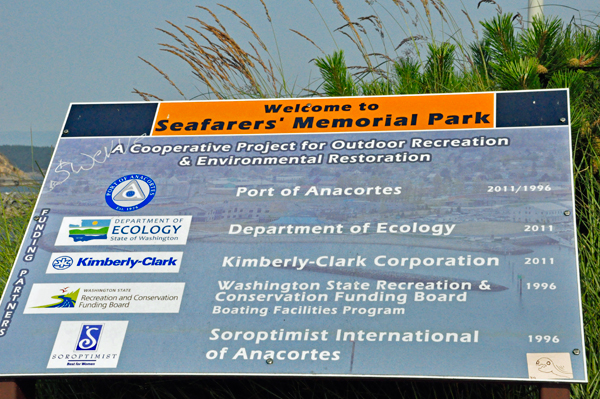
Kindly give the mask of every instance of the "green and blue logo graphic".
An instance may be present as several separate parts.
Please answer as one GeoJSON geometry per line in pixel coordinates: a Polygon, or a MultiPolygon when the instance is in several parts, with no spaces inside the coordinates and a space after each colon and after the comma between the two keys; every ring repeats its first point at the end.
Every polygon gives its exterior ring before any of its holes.
{"type": "Polygon", "coordinates": [[[69,287],[66,287],[62,289],[61,288],[62,294],[56,295],[50,298],[60,301],[56,302],[46,305],[38,306],[35,308],[74,308],[76,304],[78,297],[80,289],[66,293],[69,287]]]}
{"type": "Polygon", "coordinates": [[[107,239],[107,235],[109,230],[111,219],[82,219],[81,224],[77,225],[69,224],[69,237],[73,239],[75,242],[84,241],[107,239]]]}

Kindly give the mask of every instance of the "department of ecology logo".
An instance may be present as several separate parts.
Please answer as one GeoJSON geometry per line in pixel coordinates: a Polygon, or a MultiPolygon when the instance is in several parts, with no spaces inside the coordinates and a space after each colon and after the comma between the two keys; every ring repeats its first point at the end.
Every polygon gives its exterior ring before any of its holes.
{"type": "Polygon", "coordinates": [[[107,189],[105,196],[106,203],[113,209],[122,212],[130,212],[142,208],[152,201],[156,193],[156,184],[150,177],[139,174],[131,174],[120,178],[114,181],[107,189]]]}
{"type": "Polygon", "coordinates": [[[82,219],[80,225],[73,224],[69,224],[69,237],[73,239],[76,242],[80,241],[101,240],[107,239],[107,235],[110,227],[111,219],[82,219]]]}
{"type": "Polygon", "coordinates": [[[80,332],[75,351],[96,351],[99,343],[102,332],[103,324],[83,324],[80,332]]]}
{"type": "Polygon", "coordinates": [[[113,245],[185,245],[191,224],[192,216],[185,215],[167,216],[162,215],[150,216],[128,216],[90,216],[85,218],[75,217],[63,217],[56,240],[55,245],[60,246],[67,246],[78,245],[87,246],[92,245],[103,246],[109,243],[113,245]]]}

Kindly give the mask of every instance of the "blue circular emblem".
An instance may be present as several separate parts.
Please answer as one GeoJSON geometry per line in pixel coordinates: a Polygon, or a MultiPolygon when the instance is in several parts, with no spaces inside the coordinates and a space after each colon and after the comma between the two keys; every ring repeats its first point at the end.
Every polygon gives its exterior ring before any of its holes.
{"type": "Polygon", "coordinates": [[[156,193],[156,184],[152,179],[144,175],[136,174],[131,174],[120,178],[114,181],[107,189],[105,196],[106,203],[113,209],[122,212],[130,212],[142,208],[152,201],[156,193]]]}
{"type": "Polygon", "coordinates": [[[67,256],[60,256],[62,257],[57,257],[52,263],[53,268],[57,270],[63,270],[67,269],[73,264],[73,260],[71,257],[67,256]]]}

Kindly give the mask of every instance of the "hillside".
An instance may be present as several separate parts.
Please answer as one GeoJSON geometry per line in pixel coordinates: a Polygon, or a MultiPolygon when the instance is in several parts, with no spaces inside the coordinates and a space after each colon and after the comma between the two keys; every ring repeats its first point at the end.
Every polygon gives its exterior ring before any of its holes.
{"type": "Polygon", "coordinates": [[[0,152],[0,185],[3,180],[19,180],[28,179],[27,175],[23,171],[16,167],[0,152]]]}
{"type": "MultiPolygon", "coordinates": [[[[32,168],[32,162],[31,158],[32,154],[32,147],[24,145],[0,145],[0,154],[4,155],[12,164],[21,170],[27,172],[39,172],[37,166],[33,162],[33,171],[32,168]]],[[[47,169],[51,159],[54,149],[53,147],[33,147],[33,153],[34,161],[36,161],[43,170],[47,169]]]]}

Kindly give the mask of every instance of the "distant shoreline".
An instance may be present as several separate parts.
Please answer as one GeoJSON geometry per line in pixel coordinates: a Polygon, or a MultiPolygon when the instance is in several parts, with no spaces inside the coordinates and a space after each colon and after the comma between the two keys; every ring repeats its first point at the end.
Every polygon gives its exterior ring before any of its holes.
{"type": "MultiPolygon", "coordinates": [[[[31,134],[29,130],[24,131],[4,131],[0,132],[0,146],[9,145],[24,145],[30,147],[31,145],[31,134]]],[[[55,131],[33,131],[33,139],[34,147],[48,147],[56,145],[59,135],[59,130],[55,131]]]]}
{"type": "MultiPolygon", "coordinates": [[[[452,250],[465,250],[470,251],[509,255],[531,253],[532,251],[526,248],[513,247],[507,248],[503,251],[490,247],[484,243],[467,241],[458,237],[451,238],[422,237],[379,235],[375,234],[357,235],[346,234],[337,236],[333,235],[327,236],[327,243],[361,244],[378,245],[407,246],[452,250]]],[[[236,242],[242,244],[255,243],[318,243],[323,241],[321,237],[295,235],[291,236],[265,236],[258,239],[246,236],[233,237],[229,236],[225,240],[222,234],[216,235],[201,235],[191,232],[189,238],[192,241],[196,240],[201,241],[219,243],[219,242],[228,243],[236,242]]]]}

